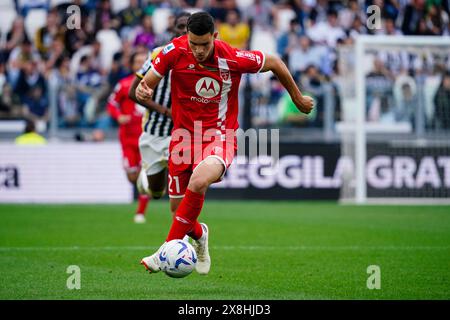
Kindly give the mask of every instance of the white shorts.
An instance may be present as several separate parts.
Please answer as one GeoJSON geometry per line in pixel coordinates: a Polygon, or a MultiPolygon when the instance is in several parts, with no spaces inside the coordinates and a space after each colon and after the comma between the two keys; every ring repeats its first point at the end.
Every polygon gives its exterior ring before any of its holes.
{"type": "Polygon", "coordinates": [[[148,134],[147,132],[143,132],[139,139],[139,147],[141,156],[142,170],[144,170],[147,176],[153,175],[158,173],[167,168],[168,159],[169,153],[169,144],[172,136],[162,137],[148,134]]]}

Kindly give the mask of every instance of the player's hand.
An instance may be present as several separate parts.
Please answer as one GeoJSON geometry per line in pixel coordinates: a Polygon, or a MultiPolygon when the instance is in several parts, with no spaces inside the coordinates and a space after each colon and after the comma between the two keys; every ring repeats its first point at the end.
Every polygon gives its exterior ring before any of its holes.
{"type": "Polygon", "coordinates": [[[144,80],[141,80],[137,88],[136,89],[136,96],[138,100],[145,101],[150,100],[153,94],[153,89],[152,89],[148,86],[144,80]]]}
{"type": "Polygon", "coordinates": [[[164,115],[170,118],[172,118],[172,112],[170,108],[167,108],[164,113],[164,115]]]}
{"type": "Polygon", "coordinates": [[[117,119],[118,123],[122,125],[125,124],[129,123],[131,120],[131,115],[119,115],[117,119]]]}
{"type": "Polygon", "coordinates": [[[300,111],[306,114],[308,114],[313,110],[314,106],[314,100],[312,97],[306,96],[301,96],[299,100],[294,101],[295,104],[300,111]]]}

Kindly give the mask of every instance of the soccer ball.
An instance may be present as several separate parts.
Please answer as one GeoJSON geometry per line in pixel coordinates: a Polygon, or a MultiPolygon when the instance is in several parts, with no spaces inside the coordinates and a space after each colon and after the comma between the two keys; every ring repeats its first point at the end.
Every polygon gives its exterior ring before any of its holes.
{"type": "Polygon", "coordinates": [[[176,278],[181,278],[186,276],[190,274],[194,270],[197,260],[197,255],[194,249],[191,244],[185,241],[176,239],[177,240],[172,240],[165,244],[163,248],[160,253],[159,258],[161,262],[161,270],[165,272],[168,276],[176,278]]]}

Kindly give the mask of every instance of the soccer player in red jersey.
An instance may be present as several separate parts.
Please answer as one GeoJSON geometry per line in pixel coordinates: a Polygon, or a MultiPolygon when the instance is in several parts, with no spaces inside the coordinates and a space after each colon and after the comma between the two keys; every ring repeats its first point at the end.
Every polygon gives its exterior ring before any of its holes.
{"type": "MultiPolygon", "coordinates": [[[[120,80],[114,89],[108,100],[107,109],[112,118],[118,122],[119,126],[119,139],[122,147],[123,161],[123,165],[128,179],[134,186],[137,180],[140,170],[140,166],[141,158],[138,144],[139,138],[142,132],[142,116],[145,109],[137,104],[128,97],[128,93],[134,78],[134,74],[120,80]]],[[[149,200],[149,196],[140,194],[138,198],[138,205],[134,219],[135,223],[145,223],[145,211],[149,200]]],[[[130,65],[135,73],[145,61],[146,55],[142,53],[136,53],[131,56],[130,65]]]]}
{"type": "MultiPolygon", "coordinates": [[[[242,74],[272,71],[287,90],[298,109],[305,113],[310,113],[313,108],[313,99],[302,95],[285,64],[277,57],[258,51],[244,51],[233,48],[224,42],[216,39],[218,33],[214,31],[214,20],[207,12],[197,12],[188,19],[187,35],[175,39],[164,48],[153,61],[153,66],[140,83],[136,91],[137,98],[141,101],[149,100],[157,83],[171,70],[172,106],[172,115],[174,126],[169,151],[169,181],[168,185],[171,209],[175,214],[166,242],[175,239],[181,239],[187,234],[193,239],[198,258],[195,270],[200,274],[208,274],[211,262],[208,247],[208,228],[205,223],[199,224],[198,217],[202,208],[206,191],[211,184],[220,181],[233,160],[237,147],[235,132],[238,128],[238,90],[242,74]]],[[[150,256],[143,258],[141,262],[149,272],[160,272],[160,254],[164,252],[164,243],[157,252],[150,256]]]]}

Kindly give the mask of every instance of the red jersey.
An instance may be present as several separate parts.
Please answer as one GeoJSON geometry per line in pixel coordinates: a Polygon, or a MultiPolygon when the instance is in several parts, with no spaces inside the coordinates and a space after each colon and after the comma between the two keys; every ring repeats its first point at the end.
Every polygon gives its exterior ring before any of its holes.
{"type": "Polygon", "coordinates": [[[239,127],[238,120],[238,90],[242,73],[258,73],[264,65],[265,55],[259,51],[243,51],[232,47],[220,40],[215,40],[213,56],[205,62],[198,63],[189,47],[187,34],[175,39],[165,47],[152,62],[152,70],[157,76],[163,78],[171,69],[172,111],[172,116],[174,124],[174,129],[184,128],[194,133],[194,121],[201,121],[203,134],[206,130],[220,136],[224,139],[226,128],[235,130],[239,127]]]}
{"type": "Polygon", "coordinates": [[[134,73],[118,82],[108,100],[107,109],[112,118],[117,120],[120,115],[131,115],[131,120],[127,123],[119,126],[119,138],[122,142],[137,143],[142,130],[141,123],[144,108],[133,101],[128,97],[128,92],[135,77],[134,73]]]}

